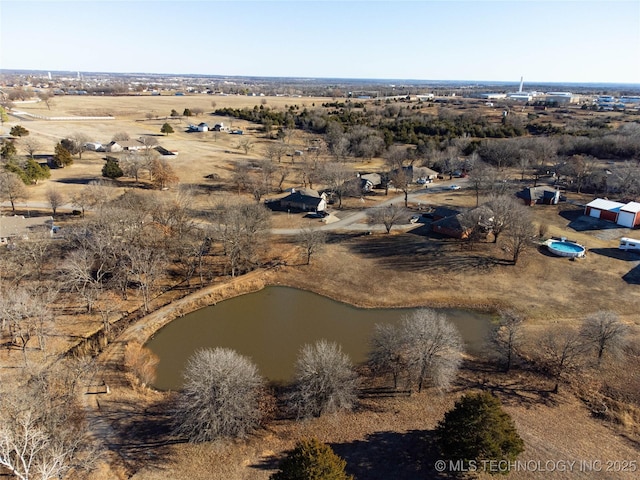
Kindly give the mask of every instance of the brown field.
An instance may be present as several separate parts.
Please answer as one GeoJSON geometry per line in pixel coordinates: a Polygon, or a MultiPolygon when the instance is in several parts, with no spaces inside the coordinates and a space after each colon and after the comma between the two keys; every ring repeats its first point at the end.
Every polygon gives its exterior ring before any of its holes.
{"type": "MultiPolygon", "coordinates": [[[[91,479],[134,478],[140,480],[176,478],[203,479],[267,479],[280,455],[300,438],[311,434],[332,445],[353,467],[358,479],[438,478],[432,467],[435,458],[420,456],[432,443],[432,430],[462,392],[487,387],[500,396],[526,442],[526,450],[520,460],[551,461],[602,461],[602,472],[562,472],[520,471],[505,476],[510,479],[573,478],[636,479],[639,473],[606,471],[608,461],[640,460],[640,414],[634,409],[616,421],[595,419],[571,387],[553,396],[549,380],[524,372],[502,376],[469,359],[453,392],[442,394],[431,391],[406,398],[366,400],[357,412],[298,423],[278,419],[246,441],[209,445],[168,445],[160,442],[163,423],[157,409],[167,398],[156,392],[132,390],[120,369],[123,343],[148,338],[159,324],[152,316],[133,325],[99,357],[113,394],[83,397],[94,432],[111,443],[111,453],[91,479]]],[[[613,310],[634,329],[636,343],[639,337],[640,276],[622,278],[640,263],[639,258],[615,252],[620,234],[598,230],[576,231],[568,226],[581,210],[569,203],[556,207],[534,207],[536,223],[549,225],[549,235],[569,237],[591,249],[585,259],[573,261],[548,255],[542,250],[530,249],[515,267],[499,244],[481,244],[471,251],[456,241],[435,237],[419,227],[403,233],[360,235],[336,231],[326,249],[307,266],[301,266],[296,249],[283,237],[274,248],[282,262],[279,267],[254,273],[230,287],[224,285],[205,300],[166,307],[174,312],[155,312],[166,321],[178,313],[271,283],[297,286],[361,306],[459,306],[493,311],[502,307],[516,309],[526,317],[527,332],[534,333],[552,324],[575,325],[594,310],[613,310]]],[[[21,124],[47,147],[42,153],[51,153],[57,140],[79,132],[106,144],[116,132],[127,132],[133,138],[154,133],[163,147],[180,152],[173,164],[181,183],[195,186],[194,208],[233,194],[224,188],[214,192],[204,175],[215,173],[226,179],[237,161],[261,158],[267,141],[254,125],[232,120],[256,144],[247,156],[238,147],[238,135],[183,132],[188,122],[172,120],[176,133],[164,137],[158,134],[164,119],[145,120],[146,112],[166,117],[172,109],[199,107],[210,113],[212,100],[220,107],[252,107],[262,100],[256,97],[198,95],[194,96],[58,97],[49,112],[44,104],[23,104],[16,108],[40,115],[116,115],[113,121],[61,122],[11,119],[8,125],[21,124]]],[[[100,176],[103,153],[84,152],[82,160],[65,169],[53,170],[51,179],[31,188],[30,202],[44,202],[47,188],[53,184],[67,196],[100,176]]],[[[465,190],[425,195],[421,205],[474,206],[475,198],[465,190]]],[[[66,315],[64,334],[84,336],[100,326],[100,321],[66,315]]],[[[266,97],[268,107],[319,105],[328,99],[266,97]]],[[[295,227],[307,222],[299,215],[274,214],[275,228],[295,227]]],[[[0,351],[0,365],[9,367],[19,356],[0,351]]],[[[290,144],[291,150],[305,148],[305,137],[299,131],[290,144]]],[[[222,119],[205,114],[190,120],[214,123],[222,119]]],[[[346,210],[363,208],[358,198],[346,201],[346,210]]],[[[354,165],[363,169],[379,166],[380,159],[354,165]]],[[[629,377],[637,382],[640,372],[635,364],[629,377]]],[[[382,195],[366,200],[366,207],[380,201],[382,195]]],[[[287,186],[297,186],[301,181],[293,175],[287,186]]],[[[585,196],[568,195],[577,202],[589,199],[585,196]]],[[[69,346],[68,339],[57,344],[59,350],[69,346]]],[[[124,180],[117,188],[125,189],[130,183],[124,180]]]]}

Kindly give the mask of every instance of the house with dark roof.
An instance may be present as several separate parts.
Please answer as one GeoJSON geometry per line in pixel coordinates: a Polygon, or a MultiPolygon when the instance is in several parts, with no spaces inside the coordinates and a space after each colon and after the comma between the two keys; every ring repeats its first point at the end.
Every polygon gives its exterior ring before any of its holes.
{"type": "Polygon", "coordinates": [[[537,186],[535,187],[528,187],[516,193],[517,197],[523,200],[524,204],[528,206],[532,206],[536,204],[553,205],[557,205],[560,199],[560,192],[556,188],[548,186],[537,186]]]}
{"type": "Polygon", "coordinates": [[[463,239],[467,237],[472,229],[465,225],[464,226],[463,218],[463,214],[458,214],[442,218],[433,222],[431,226],[432,231],[454,238],[463,239]]]}
{"type": "Polygon", "coordinates": [[[492,227],[493,219],[494,215],[491,209],[484,205],[462,213],[449,209],[441,209],[441,214],[448,210],[454,214],[442,217],[432,222],[431,227],[432,231],[455,238],[464,239],[468,237],[473,232],[486,234],[492,227]]]}
{"type": "Polygon", "coordinates": [[[280,207],[284,209],[290,209],[302,211],[307,211],[320,212],[326,210],[327,203],[326,195],[323,193],[321,194],[315,190],[309,189],[292,189],[291,193],[279,200],[280,207]]]}

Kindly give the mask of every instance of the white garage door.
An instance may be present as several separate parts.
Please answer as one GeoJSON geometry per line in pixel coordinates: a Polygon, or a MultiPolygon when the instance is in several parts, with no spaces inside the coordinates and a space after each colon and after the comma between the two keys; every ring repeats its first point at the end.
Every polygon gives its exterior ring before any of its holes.
{"type": "Polygon", "coordinates": [[[625,227],[632,228],[634,222],[635,216],[634,214],[630,212],[620,211],[618,217],[617,224],[618,224],[625,227]]]}
{"type": "Polygon", "coordinates": [[[589,214],[591,217],[600,218],[600,210],[595,208],[591,208],[589,214]]]}

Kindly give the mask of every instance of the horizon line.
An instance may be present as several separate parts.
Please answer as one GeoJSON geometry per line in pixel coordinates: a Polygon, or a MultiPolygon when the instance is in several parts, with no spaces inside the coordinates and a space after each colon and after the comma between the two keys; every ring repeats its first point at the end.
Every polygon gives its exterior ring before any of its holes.
{"type": "MultiPolygon", "coordinates": [[[[495,83],[519,85],[521,80],[491,80],[469,79],[430,79],[408,78],[354,77],[326,76],[268,75],[252,74],[226,74],[155,72],[133,71],[116,71],[52,69],[8,68],[4,67],[0,69],[0,74],[16,73],[20,72],[49,73],[69,73],[76,74],[80,73],[122,75],[150,75],[155,76],[200,77],[241,78],[280,79],[313,80],[372,81],[378,82],[412,82],[433,83],[442,82],[495,83]]],[[[587,85],[620,85],[640,87],[640,82],[616,81],[585,81],[567,80],[563,81],[553,80],[530,80],[523,83],[528,84],[564,84],[587,85]]]]}

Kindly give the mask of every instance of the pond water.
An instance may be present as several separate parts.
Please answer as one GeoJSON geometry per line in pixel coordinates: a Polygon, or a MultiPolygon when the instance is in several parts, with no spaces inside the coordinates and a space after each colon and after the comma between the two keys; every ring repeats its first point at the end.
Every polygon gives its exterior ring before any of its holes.
{"type": "MultiPolygon", "coordinates": [[[[370,336],[376,323],[398,323],[416,309],[361,309],[306,291],[293,288],[273,286],[260,291],[223,301],[214,306],[207,307],[174,320],[156,333],[146,345],[160,357],[155,387],[162,390],[179,389],[182,385],[182,373],[189,357],[196,351],[203,348],[226,347],[251,358],[265,378],[271,381],[286,381],[292,378],[297,355],[302,345],[322,339],[338,342],[354,363],[365,361],[368,352],[370,336]]],[[[458,327],[470,353],[477,353],[483,348],[490,324],[490,319],[488,315],[466,310],[446,309],[441,311],[458,327]]]]}

